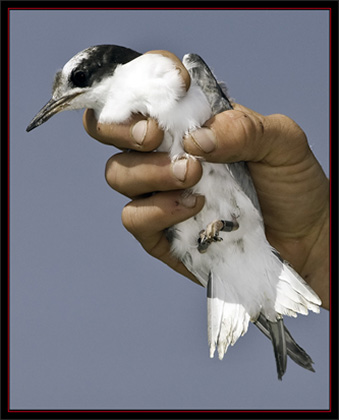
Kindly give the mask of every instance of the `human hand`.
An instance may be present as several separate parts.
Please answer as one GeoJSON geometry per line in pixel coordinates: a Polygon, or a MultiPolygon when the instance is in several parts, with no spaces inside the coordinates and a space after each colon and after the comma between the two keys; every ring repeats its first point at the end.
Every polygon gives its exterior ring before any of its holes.
{"type": "MultiPolygon", "coordinates": [[[[247,161],[260,201],[268,240],[294,267],[321,297],[324,307],[329,307],[329,183],[318,162],[309,148],[305,134],[297,124],[287,117],[280,115],[263,116],[241,105],[234,105],[235,109],[217,115],[207,122],[203,128],[184,139],[184,146],[188,153],[200,156],[211,162],[222,162],[247,161]]],[[[118,153],[108,161],[106,168],[106,179],[111,187],[133,200],[122,211],[122,220],[124,225],[151,255],[161,260],[180,273],[197,282],[195,278],[181,262],[172,257],[164,229],[195,215],[203,208],[204,197],[185,197],[182,192],[199,181],[202,171],[200,163],[193,159],[180,161],[177,166],[171,164],[166,153],[139,153],[152,151],[160,145],[163,134],[154,120],[137,115],[126,125],[103,125],[96,122],[92,110],[87,110],[84,115],[84,125],[89,134],[100,141],[124,149],[132,149],[136,152],[118,153]],[[157,191],[153,196],[148,194],[157,191]]]]}
{"type": "Polygon", "coordinates": [[[256,189],[262,210],[266,236],[271,245],[279,251],[283,258],[287,260],[311,286],[322,299],[323,307],[329,309],[329,182],[322,169],[309,147],[305,133],[292,119],[280,114],[264,116],[238,104],[234,104],[234,109],[217,115],[207,122],[203,128],[194,132],[184,140],[185,149],[188,153],[205,158],[209,162],[227,163],[246,160],[256,189]]]}

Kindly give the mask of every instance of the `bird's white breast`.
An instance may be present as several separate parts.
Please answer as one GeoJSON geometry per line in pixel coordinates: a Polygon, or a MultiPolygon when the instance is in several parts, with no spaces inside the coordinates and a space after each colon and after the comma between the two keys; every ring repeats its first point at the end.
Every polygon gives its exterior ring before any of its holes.
{"type": "Polygon", "coordinates": [[[102,109],[96,110],[100,122],[107,123],[113,122],[118,123],[124,122],[130,117],[132,113],[140,113],[157,119],[161,123],[166,117],[170,111],[174,109],[180,100],[186,93],[184,82],[178,70],[172,60],[159,54],[145,54],[123,65],[119,65],[115,70],[114,75],[110,80],[106,88],[106,100],[102,109]]]}

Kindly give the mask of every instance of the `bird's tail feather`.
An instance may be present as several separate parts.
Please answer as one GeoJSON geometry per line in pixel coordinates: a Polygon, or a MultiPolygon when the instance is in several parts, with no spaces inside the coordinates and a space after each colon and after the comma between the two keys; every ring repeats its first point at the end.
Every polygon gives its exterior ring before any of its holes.
{"type": "Polygon", "coordinates": [[[248,328],[250,318],[246,310],[241,304],[234,302],[230,302],[226,299],[225,292],[225,288],[220,278],[212,273],[210,273],[207,288],[207,306],[208,328],[208,341],[210,349],[210,356],[212,359],[217,348],[219,359],[222,360],[227,350],[229,345],[234,345],[240,336],[245,334],[248,328]]]}

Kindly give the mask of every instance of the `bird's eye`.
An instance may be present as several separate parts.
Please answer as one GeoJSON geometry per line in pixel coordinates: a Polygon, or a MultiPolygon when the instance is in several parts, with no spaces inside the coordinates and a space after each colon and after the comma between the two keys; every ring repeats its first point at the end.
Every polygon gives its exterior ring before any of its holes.
{"type": "Polygon", "coordinates": [[[76,71],[74,71],[71,76],[71,80],[74,85],[78,87],[84,87],[88,84],[86,72],[79,70],[76,71]]]}

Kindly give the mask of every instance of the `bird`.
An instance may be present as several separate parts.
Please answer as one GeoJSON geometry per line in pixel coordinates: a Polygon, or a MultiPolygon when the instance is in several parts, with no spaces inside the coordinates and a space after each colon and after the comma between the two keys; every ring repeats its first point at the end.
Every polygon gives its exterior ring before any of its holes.
{"type": "MultiPolygon", "coordinates": [[[[207,333],[210,357],[214,357],[216,350],[221,361],[229,346],[233,346],[247,331],[251,322],[272,342],[278,379],[282,379],[287,367],[287,355],[300,366],[310,371],[314,371],[312,358],[296,342],[284,324],[284,316],[295,317],[299,314],[320,313],[321,300],[313,290],[285,259],[269,243],[265,235],[264,221],[255,187],[246,162],[222,164],[201,160],[203,175],[196,185],[186,190],[185,194],[197,194],[205,196],[205,205],[197,215],[166,230],[166,235],[171,247],[172,254],[182,262],[207,291],[207,333]]],[[[198,54],[190,53],[184,55],[182,63],[190,77],[189,85],[185,84],[180,71],[172,56],[153,51],[143,54],[122,46],[114,45],[97,45],[85,49],[72,57],[55,75],[51,99],[36,115],[25,130],[30,131],[39,126],[61,111],[92,108],[99,123],[125,123],[135,112],[154,119],[164,131],[164,139],[157,150],[168,153],[172,162],[189,157],[183,147],[183,136],[203,126],[213,115],[233,109],[225,85],[217,80],[212,70],[198,54]]]]}

